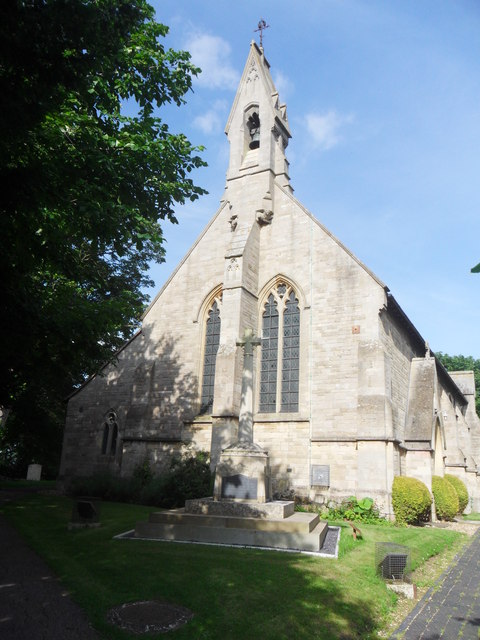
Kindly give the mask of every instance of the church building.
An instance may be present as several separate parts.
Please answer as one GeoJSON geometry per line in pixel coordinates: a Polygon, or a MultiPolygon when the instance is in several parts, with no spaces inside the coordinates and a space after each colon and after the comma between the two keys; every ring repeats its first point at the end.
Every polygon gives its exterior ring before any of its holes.
{"type": "Polygon", "coordinates": [[[392,514],[391,491],[395,475],[415,476],[431,488],[432,475],[450,473],[462,479],[468,487],[472,508],[480,511],[480,421],[475,412],[474,372],[447,373],[383,282],[364,265],[296,199],[291,188],[286,150],[291,135],[286,109],[275,88],[263,50],[253,42],[226,126],[230,152],[225,191],[217,212],[146,311],[140,329],[109,364],[77,390],[69,399],[60,474],[63,480],[107,471],[127,478],[146,459],[157,474],[168,466],[172,456],[207,450],[214,468],[222,451],[237,440],[242,399],[243,349],[237,343],[246,331],[260,338],[253,355],[253,441],[269,455],[272,496],[303,495],[322,503],[350,496],[374,498],[383,513],[392,514]]]}

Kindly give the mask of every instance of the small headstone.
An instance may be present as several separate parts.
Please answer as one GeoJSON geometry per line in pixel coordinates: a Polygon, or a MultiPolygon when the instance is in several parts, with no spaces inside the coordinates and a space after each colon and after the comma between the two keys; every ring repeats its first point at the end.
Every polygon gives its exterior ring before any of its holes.
{"type": "Polygon", "coordinates": [[[26,479],[30,481],[40,481],[41,479],[42,465],[38,464],[30,464],[28,467],[27,471],[27,475],[26,479]]]}
{"type": "Polygon", "coordinates": [[[71,522],[69,524],[69,528],[96,527],[100,526],[100,499],[93,497],[77,497],[73,503],[71,522]]]}

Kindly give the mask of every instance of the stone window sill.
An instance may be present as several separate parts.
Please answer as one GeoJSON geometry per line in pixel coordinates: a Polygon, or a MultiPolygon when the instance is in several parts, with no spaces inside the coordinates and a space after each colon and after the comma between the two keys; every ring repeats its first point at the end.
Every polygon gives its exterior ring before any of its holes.
{"type": "Polygon", "coordinates": [[[258,413],[254,415],[254,422],[309,422],[309,418],[305,416],[298,413],[258,413]]]}

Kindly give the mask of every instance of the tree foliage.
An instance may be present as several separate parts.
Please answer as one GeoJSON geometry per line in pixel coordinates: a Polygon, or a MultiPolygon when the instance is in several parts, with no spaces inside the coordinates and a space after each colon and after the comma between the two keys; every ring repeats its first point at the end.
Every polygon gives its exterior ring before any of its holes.
{"type": "Polygon", "coordinates": [[[0,260],[2,312],[0,316],[0,405],[12,409],[2,440],[16,443],[21,449],[27,439],[29,455],[40,443],[40,426],[59,421],[60,402],[75,385],[107,359],[132,332],[146,301],[140,289],[150,283],[145,274],[149,261],[164,259],[162,220],[176,221],[173,207],[205,192],[193,183],[191,171],[205,164],[183,134],[172,134],[156,110],[169,102],[180,106],[198,70],[191,64],[189,53],[166,49],[162,42],[169,28],[154,21],[154,10],[143,0],[6,0],[0,23],[0,90],[2,97],[2,117],[0,121],[0,260]]]}
{"type": "Polygon", "coordinates": [[[453,372],[460,371],[473,370],[475,382],[476,392],[475,403],[477,415],[480,415],[480,359],[476,359],[471,356],[456,355],[452,356],[440,352],[436,352],[436,356],[446,369],[453,372]]]}

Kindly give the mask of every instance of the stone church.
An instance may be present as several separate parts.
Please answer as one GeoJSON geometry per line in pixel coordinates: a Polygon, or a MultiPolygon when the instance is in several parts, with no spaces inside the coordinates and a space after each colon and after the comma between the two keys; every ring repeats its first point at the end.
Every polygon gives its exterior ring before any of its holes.
{"type": "Polygon", "coordinates": [[[117,360],[92,377],[69,398],[60,475],[63,479],[106,471],[123,476],[131,475],[136,466],[147,460],[158,473],[168,465],[172,456],[201,450],[209,452],[213,469],[223,449],[237,441],[242,391],[243,349],[236,343],[246,330],[262,339],[253,356],[253,440],[269,455],[272,496],[299,494],[323,502],[353,495],[374,497],[384,514],[391,514],[391,487],[395,475],[414,476],[430,487],[432,474],[452,473],[467,483],[473,508],[480,511],[480,421],[475,412],[473,372],[447,373],[383,282],[364,265],[294,197],[285,152],[291,135],[285,104],[281,103],[262,50],[253,41],[225,130],[231,147],[225,191],[216,214],[145,312],[141,328],[119,352],[117,360]]]}

